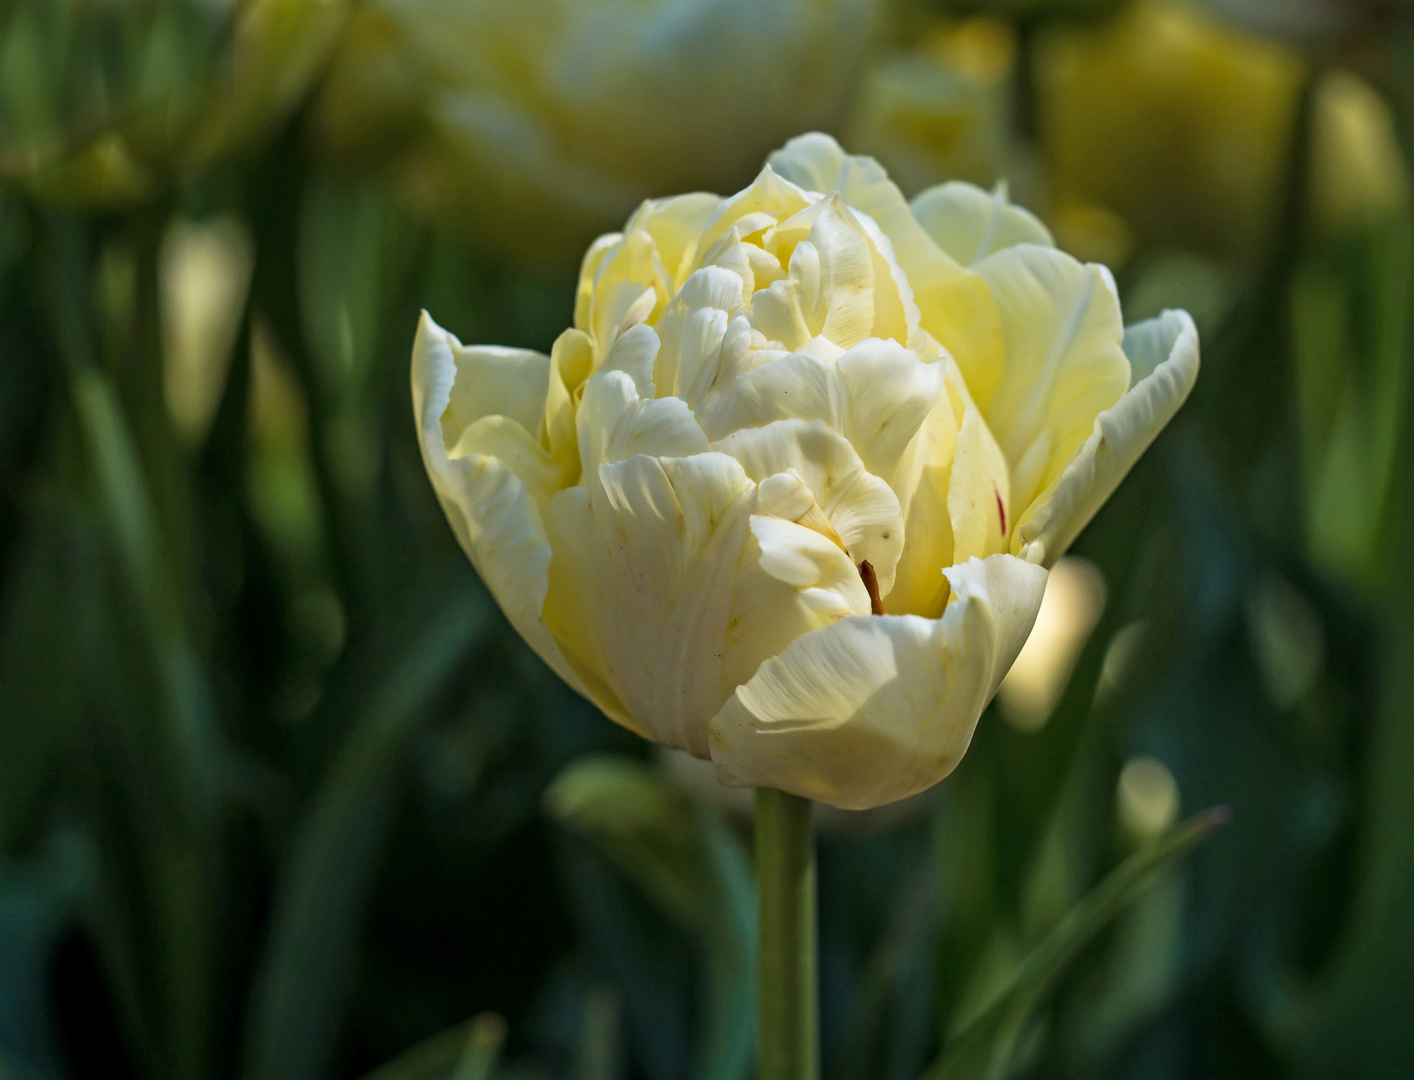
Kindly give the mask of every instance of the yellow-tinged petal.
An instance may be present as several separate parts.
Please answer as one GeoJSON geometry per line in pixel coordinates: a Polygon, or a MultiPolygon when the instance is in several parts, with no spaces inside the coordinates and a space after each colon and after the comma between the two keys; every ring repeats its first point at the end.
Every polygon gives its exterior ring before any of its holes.
{"type": "Polygon", "coordinates": [[[838,191],[848,206],[869,216],[889,239],[894,257],[906,277],[922,326],[953,355],[979,402],[986,397],[1002,360],[1002,343],[998,312],[985,282],[954,260],[930,237],[911,211],[901,192],[873,158],[847,155],[835,140],[818,132],[794,138],[768,160],[778,173],[806,189],[824,193],[838,191]]]}
{"type": "Polygon", "coordinates": [[[588,485],[559,492],[543,510],[551,550],[544,618],[595,701],[619,721],[659,742],[707,756],[706,723],[720,706],[723,654],[734,578],[746,536],[755,487],[735,460],[723,454],[705,453],[683,458],[636,457],[602,466],[588,485]]]}
{"type": "Polygon", "coordinates": [[[1028,635],[1044,591],[1045,571],[1007,554],[951,568],[948,573],[958,598],[939,619],[904,616],[848,617],[798,638],[735,691],[711,722],[711,752],[721,782],[741,786],[770,786],[844,809],[862,809],[885,804],[921,791],[947,776],[966,750],[979,716],[1028,635]]]}
{"type": "Polygon", "coordinates": [[[454,460],[448,456],[443,420],[460,375],[456,351],[460,344],[424,313],[415,339],[412,366],[412,399],[424,464],[456,537],[511,624],[548,665],[578,692],[584,693],[583,685],[569,667],[540,615],[547,591],[551,552],[536,503],[526,486],[505,462],[481,453],[469,453],[454,460]]]}
{"type": "MultiPolygon", "coordinates": [[[[705,252],[741,220],[762,213],[768,215],[771,222],[787,218],[811,205],[817,199],[780,175],[768,164],[750,186],[730,198],[723,200],[703,231],[698,246],[698,252],[705,252]]],[[[756,228],[740,229],[743,239],[755,232],[756,228]]],[[[764,226],[766,219],[754,219],[758,228],[764,226]]]]}
{"type": "Polygon", "coordinates": [[[605,254],[597,269],[588,306],[588,324],[585,328],[593,340],[597,356],[602,358],[620,333],[635,324],[651,319],[673,295],[675,283],[662,263],[650,234],[640,228],[624,234],[622,239],[605,254]]]}
{"type": "Polygon", "coordinates": [[[1044,224],[1030,212],[1009,202],[1004,184],[1000,184],[990,193],[969,183],[953,181],[927,189],[915,197],[911,204],[911,212],[929,236],[953,259],[962,266],[971,267],[994,252],[1023,243],[1054,247],[1054,242],[1044,224]]]}
{"type": "Polygon", "coordinates": [[[1089,437],[1057,477],[1021,516],[1011,544],[1012,550],[1030,562],[1051,566],[1064,552],[1183,403],[1195,383],[1199,368],[1198,334],[1191,317],[1184,311],[1167,311],[1161,316],[1126,329],[1124,347],[1135,383],[1114,406],[1098,414],[1089,437]]]}
{"type": "Polygon", "coordinates": [[[610,233],[598,237],[587,250],[582,260],[577,286],[573,322],[574,327],[586,333],[591,330],[590,311],[594,298],[595,286],[602,264],[623,238],[623,233],[610,233]]]}
{"type": "Polygon", "coordinates": [[[654,325],[661,341],[661,350],[654,374],[657,397],[679,396],[695,407],[697,401],[716,381],[721,361],[722,345],[732,318],[741,310],[743,282],[738,275],[722,267],[707,267],[693,272],[654,325]]]}
{"type": "Polygon", "coordinates": [[[1007,461],[978,411],[970,407],[965,410],[956,441],[948,491],[948,511],[953,537],[952,562],[960,564],[973,557],[982,558],[1005,551],[1007,546],[1010,493],[1007,461]]]}
{"type": "Polygon", "coordinates": [[[593,366],[593,345],[586,333],[572,328],[563,332],[552,347],[546,402],[538,436],[561,467],[566,483],[576,482],[580,472],[576,415],[579,393],[593,366]]]}
{"type": "MultiPolygon", "coordinates": [[[[885,598],[885,610],[890,614],[911,614],[935,619],[942,613],[950,588],[940,568],[952,565],[954,545],[948,495],[961,410],[955,407],[951,393],[939,394],[905,453],[894,481],[905,523],[905,541],[896,572],[894,587],[885,598]]],[[[942,370],[947,360],[931,365],[942,370]]]]}
{"type": "Polygon", "coordinates": [[[1101,266],[1083,264],[1055,249],[1033,245],[1018,245],[989,256],[977,269],[990,286],[1000,313],[1007,358],[995,393],[987,402],[975,395],[977,403],[1012,468],[1012,495],[1016,505],[1025,506],[1055,478],[1090,432],[1096,415],[1116,402],[1130,383],[1130,368],[1122,348],[1123,328],[1112,278],[1101,266]]]}
{"type": "Polygon", "coordinates": [[[723,201],[717,195],[699,192],[659,199],[645,200],[626,226],[626,231],[643,230],[652,238],[659,258],[676,285],[686,278],[689,268],[699,249],[698,241],[707,223],[723,201]]]}
{"type": "Polygon", "coordinates": [[[463,430],[455,445],[447,449],[447,457],[452,464],[470,455],[498,459],[519,479],[537,505],[541,505],[561,487],[562,471],[558,463],[519,423],[504,416],[496,415],[477,419],[463,430]]]}

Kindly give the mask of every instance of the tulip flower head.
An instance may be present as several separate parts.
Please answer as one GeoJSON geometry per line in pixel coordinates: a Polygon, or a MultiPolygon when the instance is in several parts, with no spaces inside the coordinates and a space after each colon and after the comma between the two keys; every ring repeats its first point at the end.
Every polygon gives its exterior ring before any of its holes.
{"type": "Polygon", "coordinates": [[[932,786],[953,768],[1033,624],[1052,565],[1187,396],[1199,370],[1196,332],[1188,315],[1176,311],[1124,330],[1112,276],[1057,251],[1041,222],[996,194],[954,182],[925,191],[910,205],[872,159],[849,156],[828,136],[805,135],[774,154],[753,184],[731,197],[697,194],[644,202],[621,232],[598,239],[584,257],[573,321],[548,355],[498,346],[464,346],[424,315],[413,350],[413,401],[426,468],[459,540],[512,624],[559,675],[616,721],[647,738],[712,760],[724,784],[772,787],[850,810],[880,806],[932,786]]]}

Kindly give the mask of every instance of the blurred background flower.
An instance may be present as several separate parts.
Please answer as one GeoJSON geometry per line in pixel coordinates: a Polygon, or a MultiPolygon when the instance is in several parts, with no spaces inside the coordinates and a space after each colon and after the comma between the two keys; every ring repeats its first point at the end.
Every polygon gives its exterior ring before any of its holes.
{"type": "Polygon", "coordinates": [[[1414,11],[1405,3],[1250,0],[974,0],[571,5],[529,0],[424,7],[410,0],[10,0],[0,18],[0,1075],[301,1079],[417,1076],[740,1080],[750,1073],[753,918],[747,836],[739,821],[560,686],[496,613],[431,498],[409,422],[409,332],[424,305],[461,338],[547,350],[574,310],[573,262],[594,230],[619,226],[642,195],[746,184],[766,150],[815,125],[876,153],[914,189],[958,177],[1007,185],[1062,241],[1114,260],[1126,320],[1187,307],[1203,335],[1204,374],[1184,411],[1074,546],[1077,589],[1051,589],[1024,683],[983,716],[962,768],[895,814],[822,821],[820,929],[825,1080],[982,1074],[965,1048],[992,1045],[1018,990],[1032,1006],[1011,1047],[1014,1076],[1290,1080],[1404,1077],[1414,1071],[1414,840],[1414,580],[1401,546],[1414,514],[1410,151],[1414,143],[1414,11]],[[1092,890],[1182,817],[1222,802],[1233,823],[1108,921],[1092,890]],[[536,153],[565,167],[562,187],[520,183],[536,153]],[[524,228],[535,262],[506,263],[504,237],[524,228]],[[1079,912],[1099,912],[1100,932],[1059,942],[1079,912]]]}
{"type": "Polygon", "coordinates": [[[492,0],[379,0],[361,7],[345,35],[314,112],[321,144],[339,158],[380,158],[407,202],[424,214],[468,229],[509,257],[573,264],[594,235],[618,227],[642,198],[673,191],[733,191],[747,184],[768,152],[799,131],[836,125],[873,32],[874,0],[624,0],[593,4],[554,0],[509,4],[492,0]]]}

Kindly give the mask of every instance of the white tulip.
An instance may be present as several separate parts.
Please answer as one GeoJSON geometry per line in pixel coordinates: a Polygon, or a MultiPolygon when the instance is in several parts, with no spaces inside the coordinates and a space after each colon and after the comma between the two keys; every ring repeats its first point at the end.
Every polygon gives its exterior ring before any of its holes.
{"type": "Polygon", "coordinates": [[[978,719],[1030,632],[1052,565],[1183,401],[1198,374],[1197,332],[1182,311],[1124,330],[1110,273],[1056,251],[1044,226],[1001,196],[956,183],[928,190],[909,205],[872,159],[847,156],[828,136],[804,135],[777,152],[752,186],[729,198],[698,194],[644,202],[621,233],[600,238],[585,255],[573,322],[551,353],[461,344],[424,315],[413,352],[413,399],[426,466],[458,538],[513,625],[559,675],[616,721],[650,739],[712,760],[723,783],[772,787],[843,808],[872,808],[926,789],[948,773],[965,752],[978,719]]]}

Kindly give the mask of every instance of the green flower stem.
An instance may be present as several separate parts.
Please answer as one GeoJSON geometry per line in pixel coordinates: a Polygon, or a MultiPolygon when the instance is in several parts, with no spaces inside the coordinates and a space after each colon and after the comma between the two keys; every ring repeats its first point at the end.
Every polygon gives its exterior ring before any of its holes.
{"type": "Polygon", "coordinates": [[[817,1080],[819,1072],[816,905],[816,869],[810,801],[775,789],[757,788],[755,826],[759,923],[758,966],[759,1080],[817,1080]]]}

